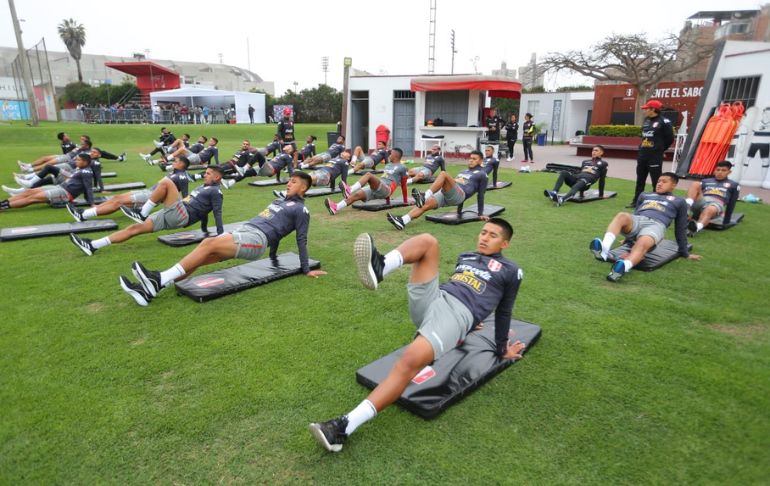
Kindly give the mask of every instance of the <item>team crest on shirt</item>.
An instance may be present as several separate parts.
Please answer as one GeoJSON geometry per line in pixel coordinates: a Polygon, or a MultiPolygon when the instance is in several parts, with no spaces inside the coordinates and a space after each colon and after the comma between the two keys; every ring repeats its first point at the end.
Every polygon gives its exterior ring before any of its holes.
{"type": "Polygon", "coordinates": [[[674,196],[667,196],[666,199],[670,201],[673,201],[677,198],[674,196]]]}
{"type": "Polygon", "coordinates": [[[654,122],[652,126],[654,127],[652,128],[656,128],[659,124],[658,122],[654,122]]]}
{"type": "Polygon", "coordinates": [[[731,186],[731,184],[729,183],[725,183],[724,186],[726,188],[730,188],[731,186]]]}
{"type": "Polygon", "coordinates": [[[289,202],[285,204],[287,205],[285,206],[290,207],[292,206],[296,203],[294,202],[289,202]]]}
{"type": "Polygon", "coordinates": [[[502,268],[502,264],[498,261],[494,259],[490,259],[487,266],[488,266],[489,270],[493,272],[498,272],[502,268]]]}

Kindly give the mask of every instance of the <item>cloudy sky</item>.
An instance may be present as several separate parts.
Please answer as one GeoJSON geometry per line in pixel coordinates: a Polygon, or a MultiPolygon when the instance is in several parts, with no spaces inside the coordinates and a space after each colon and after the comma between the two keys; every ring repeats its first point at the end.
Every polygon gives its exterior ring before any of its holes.
{"type": "MultiPolygon", "coordinates": [[[[84,25],[87,33],[85,53],[126,56],[149,50],[149,58],[216,63],[220,61],[253,70],[265,80],[274,81],[279,95],[297,83],[299,90],[323,83],[322,57],[329,56],[328,84],[341,89],[344,56],[352,57],[354,67],[377,74],[415,74],[428,72],[429,0],[393,0],[382,2],[328,0],[324,2],[300,0],[264,2],[188,0],[184,2],[137,0],[126,2],[79,0],[15,0],[26,47],[45,37],[49,50],[66,50],[55,29],[64,18],[72,18],[84,25]]],[[[616,2],[551,0],[538,2],[437,0],[435,73],[449,73],[451,64],[450,31],[456,31],[455,73],[481,72],[488,74],[504,61],[512,68],[526,64],[534,51],[539,57],[549,52],[587,48],[611,33],[647,33],[652,40],[680,30],[686,18],[698,11],[757,9],[761,3],[743,0],[646,0],[642,2],[616,2]]],[[[0,5],[0,46],[16,46],[8,3],[0,5]]],[[[551,86],[568,84],[577,80],[560,74],[545,81],[551,86]]]]}

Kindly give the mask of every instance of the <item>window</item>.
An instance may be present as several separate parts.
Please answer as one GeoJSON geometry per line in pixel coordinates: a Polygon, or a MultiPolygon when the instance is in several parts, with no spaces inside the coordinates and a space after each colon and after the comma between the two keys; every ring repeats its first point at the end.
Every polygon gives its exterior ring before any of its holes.
{"type": "Polygon", "coordinates": [[[411,91],[407,90],[395,90],[393,96],[394,100],[405,99],[414,99],[415,97],[415,93],[411,91]]]}
{"type": "Polygon", "coordinates": [[[426,93],[426,120],[434,120],[441,117],[444,126],[467,126],[468,120],[469,91],[455,90],[450,91],[434,91],[426,93]]]}
{"type": "Polygon", "coordinates": [[[746,108],[753,106],[756,102],[757,93],[759,85],[760,76],[754,76],[754,77],[732,78],[722,80],[720,99],[721,102],[730,103],[737,101],[741,101],[746,108]]]}
{"type": "Polygon", "coordinates": [[[533,117],[536,117],[539,110],[539,100],[529,100],[527,104],[527,109],[526,113],[529,113],[533,115],[533,117]]]}

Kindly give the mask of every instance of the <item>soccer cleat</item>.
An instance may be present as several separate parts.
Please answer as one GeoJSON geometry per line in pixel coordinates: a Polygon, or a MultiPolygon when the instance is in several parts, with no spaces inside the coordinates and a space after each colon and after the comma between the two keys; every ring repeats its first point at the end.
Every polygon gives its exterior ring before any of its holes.
{"type": "Polygon", "coordinates": [[[90,239],[86,238],[79,238],[75,233],[70,233],[70,239],[72,243],[88,256],[92,256],[96,252],[96,248],[93,247],[90,239]]]}
{"type": "Polygon", "coordinates": [[[607,260],[607,256],[602,247],[602,241],[598,238],[594,238],[596,239],[592,240],[589,246],[590,251],[592,252],[597,260],[605,261],[607,260]]]}
{"type": "Polygon", "coordinates": [[[276,198],[285,199],[286,195],[287,194],[283,191],[273,190],[273,194],[276,198]]]}
{"type": "Polygon", "coordinates": [[[120,208],[124,215],[131,219],[137,223],[142,223],[147,219],[140,212],[133,209],[125,206],[121,206],[120,208]]]}
{"type": "Polygon", "coordinates": [[[405,225],[402,218],[389,212],[387,212],[387,220],[398,230],[403,230],[405,227],[405,225]]]}
{"type": "Polygon", "coordinates": [[[688,236],[688,237],[692,237],[696,235],[698,232],[697,223],[696,221],[691,219],[687,224],[688,236]]]}
{"type": "Polygon", "coordinates": [[[31,172],[33,169],[31,164],[25,163],[17,159],[17,163],[20,169],[25,172],[31,172]]]}
{"type": "Polygon", "coordinates": [[[368,233],[363,233],[358,236],[354,243],[354,257],[357,267],[359,278],[364,287],[375,291],[383,278],[384,256],[377,251],[372,238],[368,233]]]}
{"type": "Polygon", "coordinates": [[[310,423],[309,429],[314,438],[327,450],[331,452],[340,452],[348,436],[345,432],[348,424],[348,419],[344,415],[335,419],[330,420],[326,422],[316,423],[310,423]]]}
{"type": "Polygon", "coordinates": [[[147,306],[152,299],[152,298],[141,285],[130,281],[127,277],[121,275],[119,278],[121,288],[133,298],[139,306],[147,306]]]}
{"type": "Polygon", "coordinates": [[[343,192],[344,196],[345,199],[349,198],[352,192],[350,186],[343,181],[340,181],[338,186],[341,191],[343,192]]]}
{"type": "Polygon", "coordinates": [[[29,180],[21,177],[15,176],[14,178],[16,182],[16,183],[25,188],[30,188],[32,184],[29,180]]]}
{"type": "Polygon", "coordinates": [[[237,182],[233,179],[222,179],[220,183],[223,188],[228,189],[232,188],[235,184],[237,182]]]}
{"type": "Polygon", "coordinates": [[[243,177],[246,170],[245,166],[243,167],[240,166],[236,164],[234,167],[235,167],[235,169],[241,178],[242,177],[243,177]]]}
{"type": "Polygon", "coordinates": [[[2,186],[2,190],[11,196],[23,193],[28,189],[25,188],[13,188],[3,185],[2,186]]]}
{"type": "Polygon", "coordinates": [[[15,173],[14,171],[13,176],[15,177],[19,177],[25,179],[30,179],[36,174],[32,173],[15,173]]]}
{"type": "Polygon", "coordinates": [[[147,165],[154,165],[151,159],[151,156],[148,154],[139,153],[139,157],[147,163],[149,164],[147,165]]]}
{"type": "Polygon", "coordinates": [[[136,260],[132,265],[132,272],[145,290],[151,297],[155,297],[162,289],[160,272],[149,270],[136,260]]]}
{"type": "Polygon", "coordinates": [[[124,151],[118,156],[117,161],[120,162],[124,162],[126,159],[126,152],[124,151]]]}
{"type": "Polygon", "coordinates": [[[153,140],[153,145],[154,143],[155,147],[159,148],[163,146],[163,142],[159,141],[157,141],[153,140]]]}
{"type": "Polygon", "coordinates": [[[613,265],[611,271],[607,276],[607,280],[613,282],[618,282],[620,279],[626,272],[624,260],[617,260],[613,265]]]}
{"type": "Polygon", "coordinates": [[[71,216],[78,222],[83,222],[87,220],[83,216],[83,211],[79,208],[70,202],[67,202],[65,207],[71,216]]]}
{"type": "Polygon", "coordinates": [[[416,188],[413,188],[411,193],[417,207],[420,208],[425,204],[425,199],[426,201],[424,194],[416,188]]]}
{"type": "Polygon", "coordinates": [[[559,207],[563,205],[565,201],[563,197],[557,194],[555,202],[557,207],[559,207]]]}
{"type": "Polygon", "coordinates": [[[324,200],[324,204],[327,209],[332,216],[336,215],[337,213],[337,204],[330,199],[331,198],[327,198],[324,200]]]}

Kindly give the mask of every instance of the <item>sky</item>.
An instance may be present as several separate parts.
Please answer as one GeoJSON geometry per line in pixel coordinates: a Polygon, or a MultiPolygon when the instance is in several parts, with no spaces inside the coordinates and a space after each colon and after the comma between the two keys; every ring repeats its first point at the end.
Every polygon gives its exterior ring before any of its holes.
{"type": "MultiPolygon", "coordinates": [[[[328,0],[324,2],[301,0],[266,2],[188,0],[184,2],[137,0],[126,2],[79,0],[15,0],[17,15],[22,21],[23,40],[27,48],[45,37],[49,50],[66,51],[56,29],[63,19],[72,18],[85,26],[87,36],[84,53],[131,57],[134,52],[148,53],[148,58],[215,63],[221,62],[250,69],[267,81],[274,81],[278,96],[288,89],[312,88],[325,81],[321,58],[329,56],[327,84],[341,90],[344,57],[352,57],[354,67],[375,74],[422,74],[428,72],[430,0],[392,0],[381,2],[328,0]]],[[[528,64],[533,51],[540,57],[550,52],[587,49],[610,34],[646,33],[652,41],[680,31],[687,17],[699,11],[758,9],[761,3],[742,0],[646,0],[642,2],[576,1],[555,0],[539,2],[436,0],[435,74],[450,74],[452,58],[449,32],[455,31],[454,73],[490,73],[505,61],[510,69],[528,64]]],[[[16,46],[8,2],[0,6],[0,46],[16,46]]],[[[580,83],[585,79],[562,73],[546,77],[547,88],[580,83]]]]}

